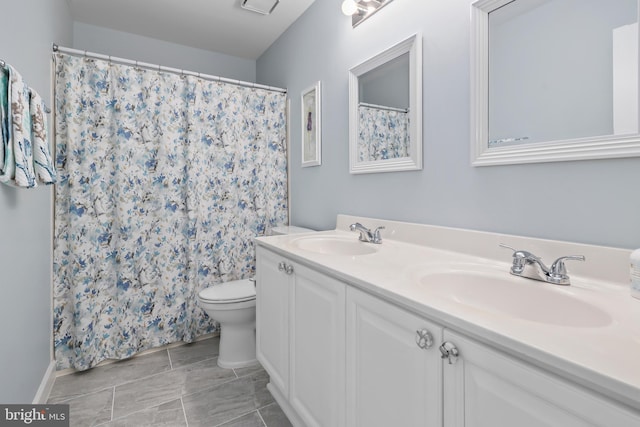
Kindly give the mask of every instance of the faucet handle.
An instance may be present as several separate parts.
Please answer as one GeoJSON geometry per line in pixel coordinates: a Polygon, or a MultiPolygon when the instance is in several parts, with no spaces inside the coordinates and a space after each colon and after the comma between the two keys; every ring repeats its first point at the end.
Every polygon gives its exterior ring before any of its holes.
{"type": "Polygon", "coordinates": [[[375,229],[373,233],[373,238],[372,242],[378,244],[382,242],[382,239],[380,234],[380,230],[383,230],[387,227],[383,226],[380,226],[375,229]]]}
{"type": "Polygon", "coordinates": [[[549,277],[552,282],[556,284],[561,284],[568,285],[570,284],[565,265],[564,260],[571,260],[584,261],[587,259],[581,255],[572,255],[570,256],[566,256],[560,257],[554,261],[550,268],[549,277]]]}
{"type": "Polygon", "coordinates": [[[539,260],[540,258],[532,253],[524,250],[518,250],[510,246],[503,244],[499,244],[500,247],[512,250],[513,252],[513,257],[516,258],[520,258],[524,259],[526,258],[539,260]]]}
{"type": "Polygon", "coordinates": [[[350,231],[356,231],[363,230],[370,231],[360,223],[359,222],[355,222],[357,223],[354,223],[349,226],[350,231]]]}
{"type": "MultiPolygon", "coordinates": [[[[535,260],[541,262],[539,257],[535,255],[530,252],[523,250],[518,250],[510,246],[503,244],[499,244],[500,247],[512,250],[513,252],[513,263],[510,271],[516,275],[522,273],[525,267],[526,263],[535,260]]],[[[543,268],[546,269],[546,267],[543,268]]]]}
{"type": "MultiPolygon", "coordinates": [[[[519,256],[518,254],[522,251],[519,251],[513,247],[501,243],[500,242],[499,247],[511,250],[512,252],[513,250],[513,257],[515,258],[519,256]]],[[[515,263],[515,260],[514,261],[515,263]]]]}
{"type": "Polygon", "coordinates": [[[512,250],[513,252],[513,256],[516,257],[523,257],[540,258],[527,251],[522,250],[518,250],[510,246],[503,244],[499,244],[500,247],[512,250]]]}

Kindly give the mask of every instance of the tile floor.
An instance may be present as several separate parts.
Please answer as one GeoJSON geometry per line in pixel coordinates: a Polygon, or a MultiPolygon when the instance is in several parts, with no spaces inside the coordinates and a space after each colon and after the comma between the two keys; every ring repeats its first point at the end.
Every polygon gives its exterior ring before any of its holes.
{"type": "Polygon", "coordinates": [[[49,398],[49,403],[70,403],[70,426],[139,427],[147,426],[190,427],[202,426],[247,427],[287,427],[291,425],[282,411],[266,388],[269,378],[267,374],[259,364],[241,369],[222,369],[216,365],[220,338],[216,337],[190,344],[167,349],[57,378],[49,398]]]}

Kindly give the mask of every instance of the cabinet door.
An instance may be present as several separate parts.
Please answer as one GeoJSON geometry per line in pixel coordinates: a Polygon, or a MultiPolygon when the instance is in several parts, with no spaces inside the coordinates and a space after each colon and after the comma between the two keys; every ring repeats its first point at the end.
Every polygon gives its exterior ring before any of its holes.
{"type": "Polygon", "coordinates": [[[257,263],[256,286],[256,332],[257,358],[270,376],[271,383],[275,385],[286,398],[288,397],[289,373],[289,303],[290,277],[278,269],[278,265],[284,258],[258,246],[256,251],[257,263]]]}
{"type": "Polygon", "coordinates": [[[344,426],[344,404],[345,288],[344,284],[298,264],[294,265],[291,311],[291,368],[290,401],[293,408],[308,427],[316,426],[337,427],[344,426]]]}
{"type": "Polygon", "coordinates": [[[445,427],[553,427],[594,426],[615,427],[640,426],[640,417],[628,410],[618,406],[587,390],[565,381],[549,373],[445,329],[444,339],[455,345],[460,355],[454,364],[444,364],[444,412],[445,427]]]}
{"type": "Polygon", "coordinates": [[[442,332],[439,326],[400,308],[350,287],[347,291],[347,425],[351,427],[426,426],[442,426],[442,365],[438,349],[442,332]],[[434,337],[433,347],[421,350],[416,341],[417,331],[427,329],[434,337]]]}

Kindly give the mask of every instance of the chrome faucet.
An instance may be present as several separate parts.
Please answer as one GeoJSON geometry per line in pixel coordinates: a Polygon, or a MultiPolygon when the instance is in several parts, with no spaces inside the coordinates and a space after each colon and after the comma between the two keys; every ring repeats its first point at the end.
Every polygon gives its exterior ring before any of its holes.
{"type": "Polygon", "coordinates": [[[371,230],[365,227],[358,222],[350,225],[350,231],[359,231],[360,233],[359,240],[363,242],[378,244],[382,244],[382,239],[380,234],[380,230],[386,229],[384,226],[378,227],[372,232],[371,230]]]}
{"type": "Polygon", "coordinates": [[[548,267],[544,264],[540,258],[527,251],[521,250],[517,250],[512,247],[500,243],[500,247],[509,249],[513,251],[513,261],[510,272],[513,275],[524,277],[559,285],[570,285],[570,278],[567,274],[566,268],[564,262],[566,260],[572,260],[585,261],[585,257],[581,255],[564,256],[557,259],[548,267]]]}

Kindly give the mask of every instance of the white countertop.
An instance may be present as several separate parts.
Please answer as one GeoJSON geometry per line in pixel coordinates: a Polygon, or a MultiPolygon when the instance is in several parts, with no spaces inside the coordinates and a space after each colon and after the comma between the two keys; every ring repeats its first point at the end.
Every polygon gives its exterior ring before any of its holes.
{"type": "Polygon", "coordinates": [[[346,216],[338,216],[338,230],[256,238],[257,244],[280,253],[297,262],[318,268],[324,273],[418,313],[447,327],[470,335],[476,339],[640,410],[640,300],[631,297],[628,284],[629,264],[629,250],[593,246],[521,237],[346,216]],[[559,286],[523,278],[524,285],[549,287],[549,297],[556,295],[578,299],[604,311],[612,318],[608,324],[591,327],[561,326],[518,318],[466,305],[430,292],[416,283],[416,273],[431,265],[475,264],[509,276],[511,254],[503,249],[496,249],[498,242],[534,252],[548,264],[557,256],[583,254],[588,258],[585,263],[566,264],[572,280],[571,286],[559,286]],[[355,256],[324,254],[302,250],[294,242],[298,239],[313,235],[357,240],[359,234],[346,231],[345,225],[357,221],[371,228],[385,224],[382,245],[376,245],[376,253],[355,256]]]}

